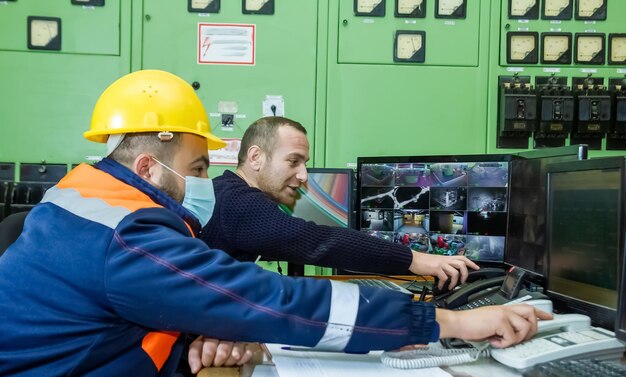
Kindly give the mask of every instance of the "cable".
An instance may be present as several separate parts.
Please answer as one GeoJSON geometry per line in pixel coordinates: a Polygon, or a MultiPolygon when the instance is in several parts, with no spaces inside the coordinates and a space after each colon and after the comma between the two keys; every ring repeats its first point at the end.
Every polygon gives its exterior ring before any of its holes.
{"type": "Polygon", "coordinates": [[[480,344],[479,348],[453,349],[446,349],[436,346],[428,346],[404,351],[390,352],[383,352],[381,356],[381,362],[390,367],[398,369],[414,369],[434,367],[448,365],[453,365],[477,361],[479,357],[483,356],[487,357],[490,356],[489,343],[480,344]]]}

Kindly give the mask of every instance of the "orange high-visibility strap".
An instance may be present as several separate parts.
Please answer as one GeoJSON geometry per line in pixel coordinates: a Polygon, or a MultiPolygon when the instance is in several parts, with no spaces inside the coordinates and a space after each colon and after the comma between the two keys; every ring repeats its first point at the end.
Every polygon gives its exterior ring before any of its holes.
{"type": "Polygon", "coordinates": [[[142,339],[142,348],[152,360],[159,372],[171,354],[172,347],[181,333],[175,332],[150,332],[142,339]]]}
{"type": "MultiPolygon", "coordinates": [[[[87,198],[96,198],[100,199],[113,207],[120,206],[132,211],[144,208],[161,208],[162,206],[152,201],[149,196],[137,189],[116,179],[108,174],[84,163],[81,163],[59,182],[56,186],[62,189],[66,188],[70,188],[78,191],[81,196],[87,198]],[[98,182],[98,189],[93,188],[92,182],[98,182]],[[114,193],[114,197],[104,196],[105,193],[110,195],[114,193]]],[[[195,238],[194,232],[189,224],[185,222],[190,234],[195,238]]]]}

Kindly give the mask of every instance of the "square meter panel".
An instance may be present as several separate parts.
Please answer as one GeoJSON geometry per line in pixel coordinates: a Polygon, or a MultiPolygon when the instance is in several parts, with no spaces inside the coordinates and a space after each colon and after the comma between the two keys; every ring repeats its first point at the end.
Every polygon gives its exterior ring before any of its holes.
{"type": "MultiPolygon", "coordinates": [[[[394,47],[396,30],[412,30],[424,32],[428,37],[428,48],[425,52],[424,59],[419,65],[469,66],[473,67],[478,66],[479,57],[480,21],[480,0],[466,1],[466,17],[462,19],[438,19],[433,16],[432,8],[435,0],[427,0],[427,17],[418,19],[408,19],[394,16],[393,9],[387,11],[383,17],[373,17],[356,14],[354,10],[354,0],[343,0],[336,2],[331,2],[331,6],[339,6],[337,25],[338,29],[338,63],[365,64],[382,64],[397,65],[408,64],[401,62],[394,62],[394,47]]],[[[386,5],[391,8],[395,7],[395,2],[389,1],[386,5]]]]}
{"type": "Polygon", "coordinates": [[[32,51],[33,45],[32,40],[28,40],[28,33],[31,27],[27,19],[43,20],[58,19],[60,26],[62,23],[62,34],[57,31],[57,36],[59,48],[47,48],[55,53],[120,56],[120,29],[121,21],[120,0],[106,0],[103,6],[80,6],[72,4],[69,0],[20,0],[0,5],[0,23],[3,31],[0,35],[0,50],[21,51],[32,51]]]}

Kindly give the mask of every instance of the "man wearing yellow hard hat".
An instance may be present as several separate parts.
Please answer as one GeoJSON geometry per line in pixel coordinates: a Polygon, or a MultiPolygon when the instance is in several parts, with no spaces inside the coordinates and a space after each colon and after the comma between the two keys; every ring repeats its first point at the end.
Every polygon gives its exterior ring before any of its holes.
{"type": "MultiPolygon", "coordinates": [[[[485,308],[463,312],[452,312],[435,308],[429,303],[413,302],[409,296],[397,292],[330,281],[282,277],[250,263],[240,263],[219,250],[211,249],[195,235],[211,217],[214,201],[211,181],[207,178],[208,150],[225,144],[211,133],[204,108],[190,85],[178,77],[162,71],[138,71],[119,79],[103,93],[95,107],[91,129],[84,134],[87,139],[109,144],[110,155],[94,166],[80,165],[46,193],[44,198],[27,217],[22,235],[0,259],[0,376],[76,375],[103,376],[172,376],[181,354],[185,337],[180,333],[192,333],[226,341],[273,342],[308,346],[329,350],[356,352],[393,349],[410,344],[421,344],[452,336],[466,340],[489,339],[497,346],[507,346],[521,341],[536,333],[536,319],[550,316],[525,305],[485,308]]],[[[244,360],[240,354],[230,360],[244,360]]]]}

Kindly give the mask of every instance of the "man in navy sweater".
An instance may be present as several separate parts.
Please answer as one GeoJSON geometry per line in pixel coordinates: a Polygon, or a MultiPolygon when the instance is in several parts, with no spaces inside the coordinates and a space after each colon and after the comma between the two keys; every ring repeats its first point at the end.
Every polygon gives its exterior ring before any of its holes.
{"type": "Polygon", "coordinates": [[[228,171],[213,180],[216,200],[213,216],[203,230],[201,237],[210,247],[224,250],[237,259],[251,261],[259,255],[275,259],[298,263],[389,274],[405,274],[409,272],[419,275],[433,275],[439,278],[440,289],[447,281],[451,287],[466,279],[468,267],[477,270],[478,266],[464,256],[441,256],[414,252],[407,246],[378,239],[351,229],[319,225],[288,215],[278,208],[278,203],[293,207],[298,189],[307,179],[306,163],[309,158],[309,146],[306,135],[306,129],[299,123],[283,117],[266,117],[255,121],[244,133],[238,158],[238,165],[235,173],[228,171]]]}

